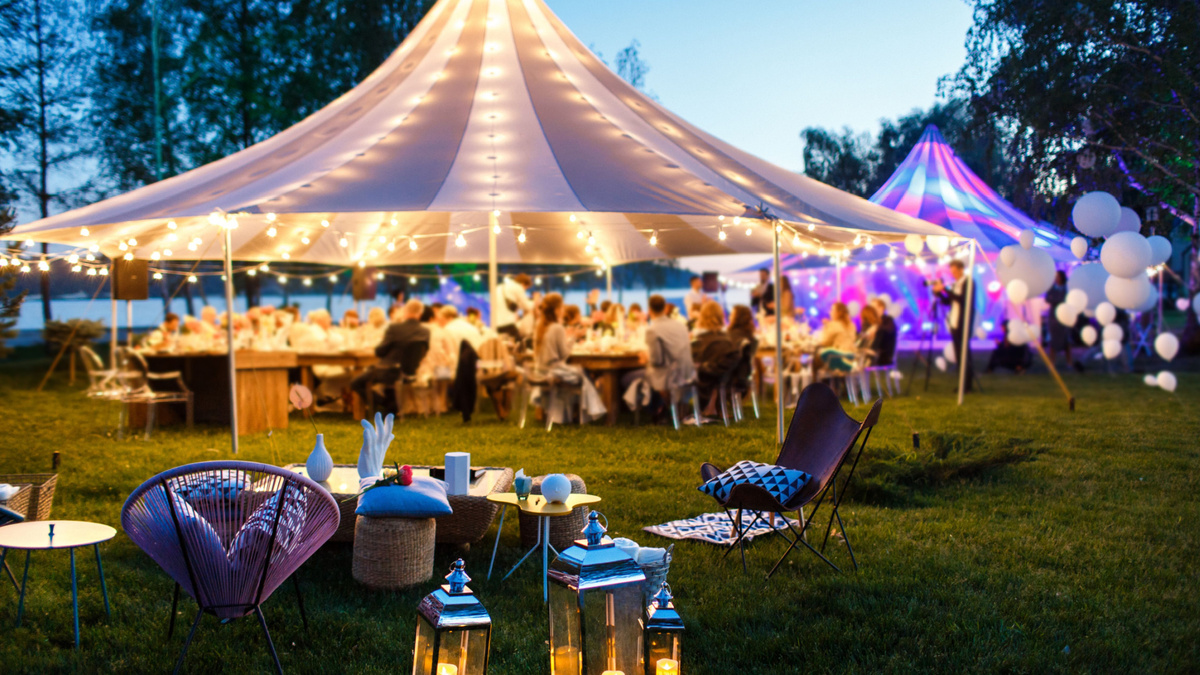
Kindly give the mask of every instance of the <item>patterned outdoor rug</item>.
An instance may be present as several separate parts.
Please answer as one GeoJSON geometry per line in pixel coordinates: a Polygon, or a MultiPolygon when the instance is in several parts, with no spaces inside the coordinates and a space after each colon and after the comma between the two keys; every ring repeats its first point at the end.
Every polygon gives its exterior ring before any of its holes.
{"type": "MultiPolygon", "coordinates": [[[[719,513],[706,513],[696,517],[642,528],[647,532],[672,539],[694,539],[712,544],[729,546],[737,537],[731,517],[725,512],[719,513]]],[[[744,540],[749,541],[755,537],[770,533],[772,528],[768,517],[765,513],[744,535],[744,540]]],[[[742,515],[743,527],[747,527],[754,520],[756,512],[744,511],[742,515]]],[[[783,518],[776,516],[775,529],[786,531],[787,527],[783,518]]],[[[792,527],[799,531],[800,524],[797,520],[788,518],[792,527]]]]}

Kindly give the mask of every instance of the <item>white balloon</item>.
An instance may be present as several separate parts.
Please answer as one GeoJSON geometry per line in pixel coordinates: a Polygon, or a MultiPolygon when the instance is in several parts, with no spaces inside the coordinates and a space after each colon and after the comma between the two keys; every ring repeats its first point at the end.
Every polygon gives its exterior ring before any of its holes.
{"type": "Polygon", "coordinates": [[[861,303],[857,301],[850,301],[847,305],[847,309],[851,316],[857,316],[861,313],[862,309],[861,303]]]}
{"type": "Polygon", "coordinates": [[[935,358],[935,364],[939,371],[945,372],[947,369],[947,364],[945,359],[942,355],[935,358]]]}
{"type": "Polygon", "coordinates": [[[883,301],[885,305],[889,305],[893,302],[890,294],[886,293],[880,293],[877,297],[883,301]]]}
{"type": "Polygon", "coordinates": [[[1156,380],[1159,387],[1168,392],[1175,392],[1177,385],[1177,380],[1175,375],[1169,371],[1161,371],[1157,376],[1156,380]]]}
{"type": "Polygon", "coordinates": [[[1116,317],[1116,309],[1110,302],[1101,302],[1096,308],[1096,318],[1101,326],[1105,326],[1113,322],[1116,317]]]}
{"type": "Polygon", "coordinates": [[[904,240],[904,247],[911,255],[917,255],[921,253],[924,247],[924,243],[920,235],[914,234],[907,234],[904,240]]]}
{"type": "Polygon", "coordinates": [[[1150,265],[1157,265],[1165,263],[1170,259],[1172,252],[1172,244],[1168,239],[1159,235],[1154,235],[1146,239],[1151,249],[1150,265]]]}
{"type": "Polygon", "coordinates": [[[1086,309],[1088,304],[1088,294],[1083,289],[1073,289],[1069,290],[1065,298],[1065,304],[1074,308],[1077,312],[1086,309]]]}
{"type": "Polygon", "coordinates": [[[1010,301],[1015,304],[1022,304],[1028,299],[1029,289],[1025,281],[1019,279],[1015,279],[1006,284],[1006,295],[1010,301]]]}
{"type": "Polygon", "coordinates": [[[1101,262],[1105,269],[1112,275],[1125,278],[1131,278],[1145,271],[1151,264],[1152,252],[1150,244],[1141,234],[1134,232],[1118,232],[1107,239],[1101,250],[1101,262]]]}
{"type": "Polygon", "coordinates": [[[1121,215],[1117,229],[1118,232],[1124,231],[1131,232],[1139,232],[1141,227],[1141,219],[1137,212],[1128,207],[1121,207],[1121,215]]]}
{"type": "Polygon", "coordinates": [[[1180,344],[1178,339],[1173,333],[1165,332],[1158,335],[1154,342],[1155,350],[1161,358],[1169,362],[1177,355],[1180,344]]]}
{"type": "Polygon", "coordinates": [[[1085,345],[1090,346],[1094,345],[1098,337],[1095,327],[1091,325],[1086,325],[1081,330],[1080,336],[1085,345]]]}
{"type": "Polygon", "coordinates": [[[888,312],[890,316],[894,317],[898,317],[902,315],[905,309],[905,305],[901,303],[896,303],[888,306],[888,312]]]}
{"type": "Polygon", "coordinates": [[[1145,384],[1152,387],[1156,387],[1158,385],[1156,376],[1152,374],[1148,374],[1144,376],[1143,380],[1145,384]]]}
{"type": "Polygon", "coordinates": [[[1040,296],[1050,289],[1054,281],[1056,270],[1054,260],[1045,250],[1038,248],[1024,249],[1017,245],[1012,245],[1001,250],[1001,264],[996,267],[997,276],[1002,283],[1006,284],[1015,279],[1021,279],[1026,283],[1028,290],[1028,297],[1040,296]],[[1005,250],[1012,250],[1012,265],[1004,264],[1005,250]]]}
{"type": "Polygon", "coordinates": [[[1029,331],[1028,327],[1022,319],[1009,319],[1007,326],[1007,338],[1010,343],[1017,346],[1026,344],[1029,340],[1029,331]]]}
{"type": "Polygon", "coordinates": [[[1078,309],[1065,302],[1058,305],[1055,309],[1055,318],[1060,324],[1069,328],[1074,326],[1078,318],[1078,309]]]}
{"type": "Polygon", "coordinates": [[[1107,192],[1097,191],[1082,195],[1072,208],[1072,220],[1075,226],[1081,233],[1093,237],[1107,237],[1115,232],[1120,223],[1121,215],[1120,205],[1116,198],[1107,192]]]}
{"type": "Polygon", "coordinates": [[[1078,259],[1082,260],[1087,254],[1089,247],[1088,241],[1083,237],[1077,236],[1070,242],[1070,248],[1073,254],[1078,259]]]}
{"type": "Polygon", "coordinates": [[[943,349],[943,356],[947,362],[952,363],[956,363],[956,358],[952,342],[947,342],[943,349]]]}
{"type": "Polygon", "coordinates": [[[1109,275],[1102,265],[1097,262],[1081,264],[1073,270],[1069,276],[1067,286],[1069,290],[1081,290],[1086,294],[1087,302],[1085,309],[1094,310],[1105,300],[1105,284],[1109,275]]]}
{"type": "Polygon", "coordinates": [[[1035,236],[1032,230],[1021,230],[1018,237],[1018,241],[1021,247],[1028,250],[1033,246],[1035,240],[1035,236]]]}
{"type": "Polygon", "coordinates": [[[1114,276],[1109,277],[1105,285],[1105,295],[1114,306],[1128,310],[1135,310],[1143,305],[1150,295],[1152,288],[1146,273],[1142,273],[1132,278],[1125,278],[1114,276]]]}
{"type": "Polygon", "coordinates": [[[940,256],[947,252],[950,244],[949,237],[942,235],[930,235],[925,239],[931,251],[935,254],[940,256]]]}
{"type": "Polygon", "coordinates": [[[1006,246],[1000,250],[1000,260],[1003,265],[1008,266],[1012,266],[1016,259],[1016,247],[1012,246],[1006,246]]]}
{"type": "Polygon", "coordinates": [[[1150,285],[1150,290],[1145,301],[1140,305],[1134,309],[1134,311],[1141,312],[1146,312],[1156,308],[1159,300],[1159,293],[1152,283],[1150,285]]]}
{"type": "Polygon", "coordinates": [[[1118,324],[1114,323],[1110,323],[1102,330],[1102,337],[1105,342],[1112,341],[1121,342],[1124,338],[1124,332],[1122,327],[1118,324]]]}
{"type": "Polygon", "coordinates": [[[1179,311],[1183,312],[1187,311],[1187,310],[1190,305],[1190,303],[1187,298],[1181,298],[1176,299],[1176,306],[1179,311]]]}
{"type": "Polygon", "coordinates": [[[1116,358],[1122,353],[1122,346],[1121,342],[1113,340],[1104,340],[1102,343],[1102,350],[1105,358],[1111,360],[1116,358]]]}

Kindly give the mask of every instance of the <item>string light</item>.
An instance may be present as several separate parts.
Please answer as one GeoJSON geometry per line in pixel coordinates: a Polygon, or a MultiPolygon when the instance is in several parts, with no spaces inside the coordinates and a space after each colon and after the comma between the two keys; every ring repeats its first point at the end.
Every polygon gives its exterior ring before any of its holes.
{"type": "Polygon", "coordinates": [[[386,275],[382,272],[378,272],[376,275],[377,280],[384,280],[385,276],[386,275]]]}
{"type": "Polygon", "coordinates": [[[657,236],[657,231],[653,231],[651,236],[649,242],[651,246],[657,246],[658,239],[657,236]]]}
{"type": "Polygon", "coordinates": [[[564,276],[564,281],[567,283],[571,283],[571,276],[572,275],[568,274],[564,276]]]}
{"type": "Polygon", "coordinates": [[[97,272],[95,268],[89,268],[86,274],[89,276],[96,276],[97,272]]]}
{"type": "Polygon", "coordinates": [[[267,236],[272,238],[276,236],[277,234],[277,229],[274,227],[270,227],[267,231],[267,236]]]}
{"type": "Polygon", "coordinates": [[[99,269],[99,275],[102,276],[107,276],[109,275],[109,271],[107,267],[103,267],[99,269]]]}
{"type": "Polygon", "coordinates": [[[128,245],[131,247],[135,247],[137,245],[137,241],[136,239],[131,237],[128,241],[128,245]]]}
{"type": "MultiPolygon", "coordinates": [[[[169,257],[173,255],[173,251],[170,249],[164,249],[163,251],[163,255],[169,257]]],[[[94,260],[94,256],[89,256],[89,260],[94,260]]]]}
{"type": "Polygon", "coordinates": [[[413,276],[412,275],[409,279],[410,284],[414,285],[418,283],[418,281],[417,277],[413,276]]]}
{"type": "Polygon", "coordinates": [[[169,230],[173,230],[177,229],[177,225],[175,221],[172,220],[167,223],[167,227],[169,230]]]}
{"type": "Polygon", "coordinates": [[[795,247],[799,247],[801,244],[801,242],[799,234],[794,234],[793,240],[792,241],[792,245],[795,247]]]}
{"type": "Polygon", "coordinates": [[[169,232],[166,237],[167,241],[176,241],[178,238],[177,234],[173,232],[169,232]]]}
{"type": "Polygon", "coordinates": [[[814,232],[817,226],[813,223],[809,223],[808,225],[808,229],[810,232],[814,232]]]}
{"type": "Polygon", "coordinates": [[[163,278],[163,274],[160,272],[155,272],[152,278],[155,280],[160,280],[163,278]]]}
{"type": "Polygon", "coordinates": [[[501,232],[501,228],[499,224],[495,224],[493,227],[493,233],[499,235],[501,232]]]}
{"type": "Polygon", "coordinates": [[[331,274],[329,277],[329,281],[332,283],[336,283],[338,280],[338,278],[336,274],[331,274]]]}
{"type": "Polygon", "coordinates": [[[270,212],[266,214],[266,218],[267,222],[274,222],[276,219],[276,214],[272,212],[270,212]]]}
{"type": "Polygon", "coordinates": [[[33,247],[35,242],[31,239],[27,239],[24,243],[24,248],[29,248],[33,247]]]}
{"type": "Polygon", "coordinates": [[[76,264],[79,260],[79,256],[76,254],[72,254],[68,256],[68,263],[72,264],[76,264]]]}
{"type": "Polygon", "coordinates": [[[287,252],[285,251],[281,253],[281,256],[283,260],[289,260],[291,255],[287,252]]]}
{"type": "Polygon", "coordinates": [[[304,278],[302,281],[302,285],[308,287],[312,286],[312,280],[309,278],[304,278]]]}
{"type": "Polygon", "coordinates": [[[282,275],[278,275],[278,282],[282,285],[286,285],[287,281],[287,277],[286,276],[281,274],[282,275]]]}
{"type": "Polygon", "coordinates": [[[462,233],[459,233],[455,240],[455,245],[460,248],[466,247],[466,242],[465,238],[462,233]]]}
{"type": "Polygon", "coordinates": [[[724,241],[726,240],[727,236],[726,231],[722,230],[718,232],[718,236],[719,240],[724,241]]]}
{"type": "Polygon", "coordinates": [[[247,275],[250,277],[254,277],[257,276],[257,270],[252,268],[247,271],[247,275]]]}
{"type": "Polygon", "coordinates": [[[387,240],[386,236],[380,235],[377,239],[378,243],[385,243],[387,240]]]}
{"type": "Polygon", "coordinates": [[[311,240],[306,236],[302,236],[301,239],[301,243],[305,245],[311,244],[311,240]]]}
{"type": "Polygon", "coordinates": [[[124,251],[128,250],[128,246],[125,241],[121,241],[118,246],[119,250],[124,251]]]}
{"type": "Polygon", "coordinates": [[[322,220],[320,225],[324,228],[328,228],[330,224],[328,220],[322,220]]]}
{"type": "Polygon", "coordinates": [[[751,236],[753,232],[752,227],[748,226],[746,230],[746,236],[751,236]]]}
{"type": "Polygon", "coordinates": [[[343,237],[339,240],[339,245],[344,248],[348,247],[348,242],[347,238],[343,237]]]}
{"type": "Polygon", "coordinates": [[[576,222],[577,219],[575,213],[574,215],[573,213],[569,215],[569,222],[576,222]]]}
{"type": "Polygon", "coordinates": [[[366,261],[361,259],[357,262],[357,266],[361,269],[366,267],[366,261]]]}
{"type": "Polygon", "coordinates": [[[46,260],[40,260],[38,263],[38,269],[44,272],[49,271],[50,267],[46,260]]]}
{"type": "Polygon", "coordinates": [[[519,244],[524,244],[526,241],[526,234],[524,228],[519,230],[517,239],[519,244]]]}
{"type": "Polygon", "coordinates": [[[31,269],[29,265],[25,263],[20,269],[21,273],[28,273],[31,269]]]}
{"type": "Polygon", "coordinates": [[[418,245],[415,239],[414,238],[410,238],[409,242],[409,246],[410,250],[414,251],[418,250],[418,245]]]}
{"type": "Polygon", "coordinates": [[[161,257],[161,253],[157,251],[153,252],[152,251],[151,257],[150,255],[151,260],[158,261],[161,257]]]}
{"type": "Polygon", "coordinates": [[[128,261],[132,261],[134,258],[133,254],[131,252],[124,254],[124,260],[128,261]]]}
{"type": "Polygon", "coordinates": [[[89,236],[89,229],[85,227],[82,227],[80,231],[80,236],[85,237],[89,236]]]}
{"type": "Polygon", "coordinates": [[[190,275],[186,278],[188,283],[193,283],[193,284],[197,282],[197,278],[196,275],[190,275]]]}
{"type": "Polygon", "coordinates": [[[264,273],[269,272],[270,266],[269,268],[269,264],[264,262],[259,267],[259,271],[264,272],[264,273]]]}
{"type": "Polygon", "coordinates": [[[394,242],[389,242],[386,247],[386,249],[390,252],[394,252],[395,250],[395,246],[394,242]]]}

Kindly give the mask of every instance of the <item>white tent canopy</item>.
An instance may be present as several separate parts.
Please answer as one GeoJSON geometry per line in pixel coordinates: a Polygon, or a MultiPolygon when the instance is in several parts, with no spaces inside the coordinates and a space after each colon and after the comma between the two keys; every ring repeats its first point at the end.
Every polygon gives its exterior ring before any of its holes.
{"type": "Polygon", "coordinates": [[[362,83],[307,119],[263,142],[211,164],[107,200],[19,227],[14,236],[39,241],[93,247],[110,256],[126,241],[137,258],[221,259],[221,231],[208,220],[213,212],[237,213],[238,228],[231,235],[235,260],[387,265],[489,261],[487,228],[497,229],[495,260],[504,263],[610,264],[655,258],[771,251],[771,230],[760,221],[734,223],[736,217],[765,213],[786,223],[785,251],[849,243],[858,236],[889,242],[909,234],[952,234],[760,160],[691,126],[617,77],[554,16],[541,0],[440,0],[394,53],[362,83]]]}

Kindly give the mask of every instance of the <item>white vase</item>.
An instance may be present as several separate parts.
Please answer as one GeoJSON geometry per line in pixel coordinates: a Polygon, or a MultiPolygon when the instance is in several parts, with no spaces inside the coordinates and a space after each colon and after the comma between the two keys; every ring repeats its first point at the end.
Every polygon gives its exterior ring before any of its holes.
{"type": "Polygon", "coordinates": [[[317,434],[314,448],[306,462],[306,469],[309,478],[316,482],[320,483],[326,481],[332,473],[333,467],[333,461],[331,456],[326,449],[323,438],[323,434],[317,434]]]}

